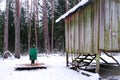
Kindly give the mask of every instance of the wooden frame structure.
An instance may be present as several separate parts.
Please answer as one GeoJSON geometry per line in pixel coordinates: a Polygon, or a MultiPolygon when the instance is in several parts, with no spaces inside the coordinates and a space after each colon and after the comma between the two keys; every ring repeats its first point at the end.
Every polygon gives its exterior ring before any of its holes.
{"type": "Polygon", "coordinates": [[[120,0],[82,0],[81,2],[66,13],[63,15],[57,20],[56,20],[57,22],[63,19],[65,20],[65,24],[66,46],[66,60],[68,65],[68,55],[72,53],[73,54],[95,54],[96,56],[96,72],[100,73],[99,72],[99,68],[100,64],[99,62],[100,60],[100,56],[102,51],[107,52],[120,52],[120,0]],[[87,2],[82,2],[85,1],[87,2]]]}

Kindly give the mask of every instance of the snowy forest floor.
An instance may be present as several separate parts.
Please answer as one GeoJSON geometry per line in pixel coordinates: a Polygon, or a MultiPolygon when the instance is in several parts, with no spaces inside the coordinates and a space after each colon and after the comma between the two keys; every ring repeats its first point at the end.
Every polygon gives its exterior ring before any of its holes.
{"type": "Polygon", "coordinates": [[[19,64],[27,64],[32,62],[29,60],[29,56],[28,55],[26,56],[22,56],[20,60],[11,58],[3,60],[4,59],[0,58],[0,80],[98,80],[99,76],[98,74],[94,74],[90,73],[92,75],[88,77],[88,76],[82,74],[83,71],[78,72],[70,69],[67,67],[66,66],[66,60],[65,55],[55,54],[45,55],[47,54],[40,54],[39,56],[38,54],[37,62],[44,63],[47,67],[47,69],[30,70],[19,71],[15,71],[15,66],[19,64]]]}
{"type": "MultiPolygon", "coordinates": [[[[67,67],[66,66],[66,58],[64,54],[62,53],[59,53],[55,54],[48,54],[50,55],[42,54],[38,54],[37,62],[44,63],[47,68],[47,69],[28,70],[20,71],[15,71],[15,69],[16,65],[21,64],[30,64],[31,62],[28,55],[24,56],[21,56],[21,59],[17,60],[19,59],[10,58],[3,60],[4,59],[0,58],[0,80],[99,80],[99,76],[100,75],[91,73],[84,71],[80,70],[82,71],[79,72],[72,70],[67,67]],[[87,76],[82,74],[82,72],[84,72],[89,74],[92,76],[87,76]]],[[[102,80],[119,80],[120,78],[120,73],[117,73],[116,75],[116,71],[119,72],[120,68],[120,67],[114,67],[112,68],[106,68],[108,69],[104,68],[105,69],[101,68],[100,71],[101,69],[101,74],[100,74],[102,78],[102,80]],[[114,74],[111,74],[112,73],[114,74]]],[[[116,63],[113,60],[108,57],[104,55],[101,57],[104,57],[107,61],[111,63],[116,63]]],[[[120,64],[120,55],[118,56],[114,56],[119,62],[120,64]]]]}

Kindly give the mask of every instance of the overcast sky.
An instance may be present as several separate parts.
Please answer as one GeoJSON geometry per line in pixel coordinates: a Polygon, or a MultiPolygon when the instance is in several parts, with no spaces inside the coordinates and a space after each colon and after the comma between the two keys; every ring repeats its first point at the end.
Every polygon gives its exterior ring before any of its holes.
{"type": "Polygon", "coordinates": [[[5,2],[7,0],[3,0],[0,4],[0,10],[4,10],[6,5],[5,2]]]}
{"type": "MultiPolygon", "coordinates": [[[[1,11],[5,10],[6,4],[5,5],[6,0],[3,0],[0,4],[0,10],[3,10],[1,11]]],[[[40,0],[41,5],[42,4],[42,0],[40,0]]],[[[20,0],[20,1],[21,1],[22,0],[20,0]]],[[[31,0],[30,1],[31,3],[31,0]]]]}

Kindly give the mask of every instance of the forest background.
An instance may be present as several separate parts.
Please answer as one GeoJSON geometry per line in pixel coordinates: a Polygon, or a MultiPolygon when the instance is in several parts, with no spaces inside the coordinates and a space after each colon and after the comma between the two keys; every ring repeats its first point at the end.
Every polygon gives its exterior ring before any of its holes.
{"type": "Polygon", "coordinates": [[[65,32],[64,21],[58,22],[60,23],[55,23],[55,20],[58,18],[67,11],[81,1],[82,0],[25,0],[0,0],[0,7],[3,3],[3,1],[4,1],[5,5],[5,9],[0,9],[0,54],[3,54],[3,52],[8,50],[11,52],[16,54],[16,58],[20,58],[20,54],[23,54],[29,51],[30,48],[35,47],[37,48],[39,52],[50,52],[55,51],[65,51],[65,32]]]}

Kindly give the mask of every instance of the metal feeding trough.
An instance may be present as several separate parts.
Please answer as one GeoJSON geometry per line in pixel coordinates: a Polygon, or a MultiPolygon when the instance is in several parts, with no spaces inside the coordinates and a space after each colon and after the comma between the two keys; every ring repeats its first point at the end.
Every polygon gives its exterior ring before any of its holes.
{"type": "Polygon", "coordinates": [[[18,67],[15,67],[15,70],[28,70],[41,69],[46,69],[47,67],[43,64],[45,63],[39,63],[34,61],[37,60],[37,49],[35,48],[30,48],[29,55],[29,59],[31,60],[31,64],[20,64],[16,66],[18,67]]]}

